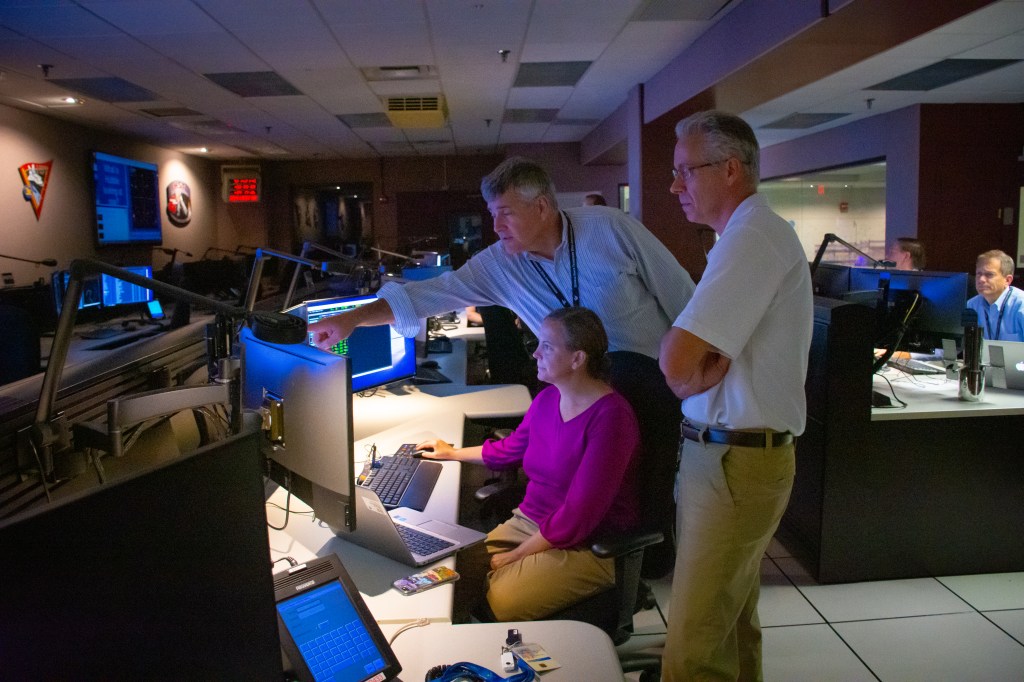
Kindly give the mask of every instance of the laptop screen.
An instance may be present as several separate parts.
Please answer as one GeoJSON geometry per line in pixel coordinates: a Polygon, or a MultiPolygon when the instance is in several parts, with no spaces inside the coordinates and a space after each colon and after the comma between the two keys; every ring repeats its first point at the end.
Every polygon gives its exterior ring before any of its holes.
{"type": "Polygon", "coordinates": [[[315,680],[361,681],[383,671],[388,663],[373,641],[369,632],[339,582],[333,581],[302,593],[277,604],[278,611],[315,680]]]}

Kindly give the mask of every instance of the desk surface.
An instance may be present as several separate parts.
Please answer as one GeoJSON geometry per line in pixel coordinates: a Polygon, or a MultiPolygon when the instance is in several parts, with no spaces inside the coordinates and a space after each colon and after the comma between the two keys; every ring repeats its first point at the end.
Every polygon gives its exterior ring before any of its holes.
{"type": "Polygon", "coordinates": [[[1024,414],[1024,392],[986,387],[983,400],[976,402],[959,401],[959,385],[957,380],[946,379],[943,375],[909,375],[897,370],[889,369],[873,377],[873,389],[891,397],[891,392],[885,378],[889,379],[897,397],[908,404],[905,408],[894,402],[893,408],[872,408],[871,421],[946,418],[989,417],[1024,414]]]}
{"type": "MultiPolygon", "coordinates": [[[[421,628],[414,628],[401,633],[391,645],[403,668],[399,679],[408,682],[420,682],[428,670],[436,665],[469,662],[486,667],[504,677],[509,674],[500,672],[499,655],[509,627],[519,629],[525,642],[539,644],[560,664],[560,668],[545,672],[536,678],[545,682],[607,682],[623,680],[623,673],[613,644],[605,633],[592,625],[576,621],[538,621],[534,622],[457,625],[433,623],[421,628]]],[[[390,637],[399,626],[382,626],[385,636],[390,637]]]]}

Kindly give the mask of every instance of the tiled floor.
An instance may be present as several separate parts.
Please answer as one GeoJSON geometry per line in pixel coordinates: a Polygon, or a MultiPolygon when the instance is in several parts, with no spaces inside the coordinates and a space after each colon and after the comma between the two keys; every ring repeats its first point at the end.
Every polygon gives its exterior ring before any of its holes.
{"type": "MultiPolygon", "coordinates": [[[[819,586],[781,544],[774,540],[762,562],[762,587],[759,612],[763,628],[764,673],[766,682],[871,682],[1024,682],[1024,573],[1012,573],[901,580],[819,586]]],[[[636,616],[637,633],[626,646],[631,649],[663,643],[670,581],[666,579],[653,584],[660,608],[636,616]]]]}

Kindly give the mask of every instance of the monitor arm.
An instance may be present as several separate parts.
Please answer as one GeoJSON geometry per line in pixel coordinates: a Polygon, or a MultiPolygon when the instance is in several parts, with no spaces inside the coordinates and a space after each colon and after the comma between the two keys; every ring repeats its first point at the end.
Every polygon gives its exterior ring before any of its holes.
{"type": "Polygon", "coordinates": [[[72,447],[69,429],[62,415],[54,413],[57,394],[71,344],[78,307],[74,303],[81,298],[84,278],[97,274],[106,274],[153,291],[166,299],[200,305],[212,310],[217,316],[215,337],[220,337],[219,342],[207,344],[208,354],[216,350],[217,356],[208,359],[219,366],[218,381],[229,384],[232,430],[236,433],[241,419],[238,358],[232,355],[234,344],[230,341],[236,337],[238,328],[244,324],[250,326],[256,336],[277,343],[302,343],[306,339],[305,322],[296,317],[277,313],[255,313],[92,259],[79,259],[70,264],[70,278],[65,296],[66,305],[62,307],[52,344],[50,356],[43,379],[34,424],[30,427],[30,439],[44,481],[54,473],[54,455],[70,455],[72,447]]]}
{"type": "Polygon", "coordinates": [[[895,262],[886,260],[878,260],[869,255],[836,235],[833,233],[826,233],[820,246],[810,267],[812,278],[827,249],[832,243],[836,242],[844,246],[848,249],[862,256],[872,263],[873,267],[891,268],[895,266],[895,262]]]}

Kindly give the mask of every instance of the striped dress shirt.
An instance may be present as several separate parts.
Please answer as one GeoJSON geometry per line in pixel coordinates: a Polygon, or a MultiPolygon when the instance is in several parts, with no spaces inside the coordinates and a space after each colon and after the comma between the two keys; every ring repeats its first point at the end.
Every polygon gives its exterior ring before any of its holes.
{"type": "Polygon", "coordinates": [[[692,279],[662,243],[638,221],[619,210],[601,205],[566,209],[562,214],[562,240],[551,260],[528,253],[508,255],[499,242],[477,253],[461,268],[432,279],[401,284],[386,283],[377,294],[389,303],[395,317],[394,327],[405,336],[416,335],[422,318],[472,305],[500,305],[511,309],[533,330],[537,330],[545,316],[562,305],[531,262],[543,268],[568,301],[572,300],[571,276],[567,217],[571,222],[575,238],[581,306],[592,309],[602,320],[609,338],[609,350],[627,350],[658,358],[661,339],[690,299],[695,288],[692,279]]]}

